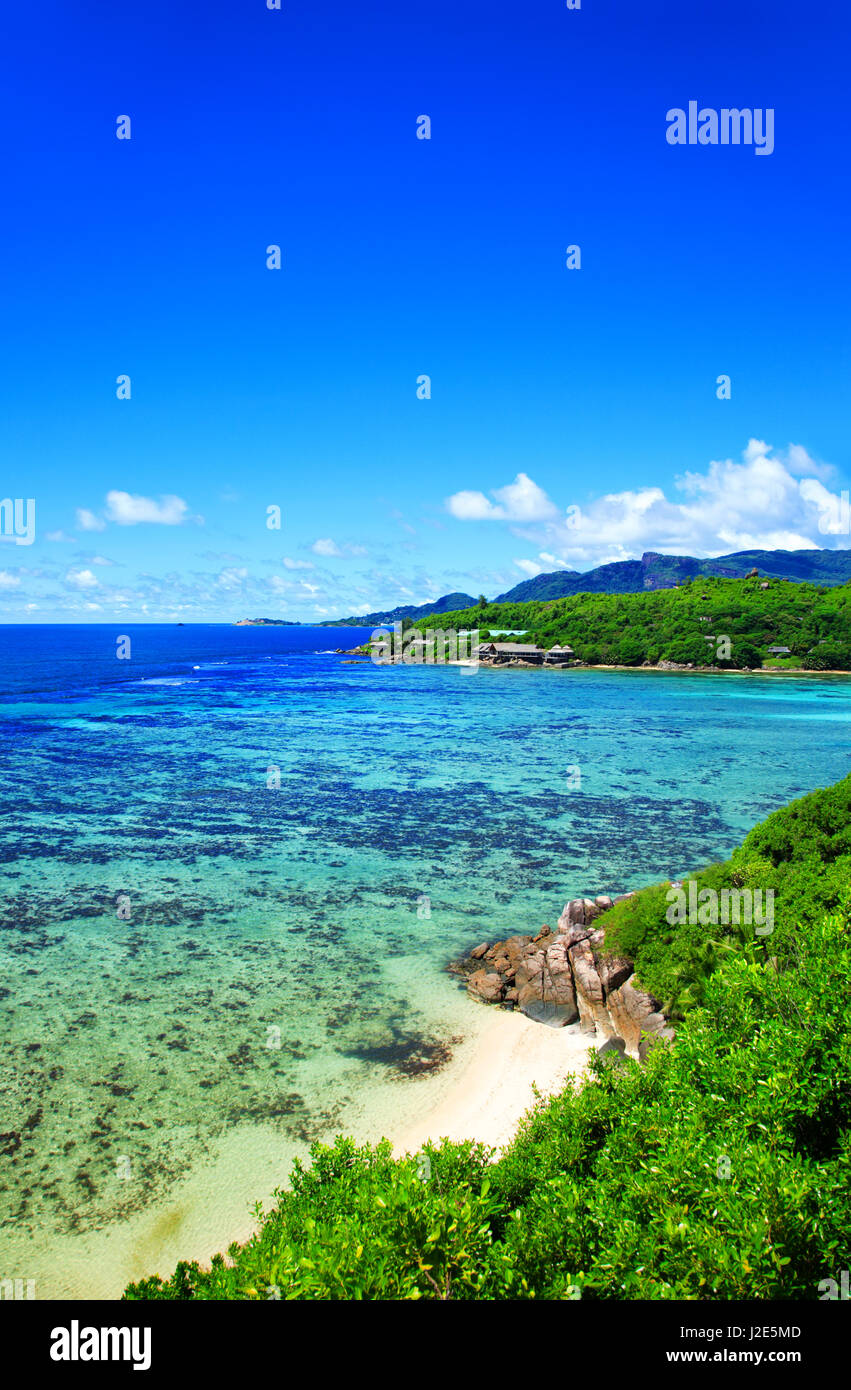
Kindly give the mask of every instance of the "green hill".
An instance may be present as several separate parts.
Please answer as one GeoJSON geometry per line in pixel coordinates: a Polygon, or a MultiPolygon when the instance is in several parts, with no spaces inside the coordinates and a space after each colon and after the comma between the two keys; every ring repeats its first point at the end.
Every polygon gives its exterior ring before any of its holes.
{"type": "Polygon", "coordinates": [[[851,669],[851,583],[828,588],[782,580],[701,578],[686,581],[681,587],[630,594],[577,594],[549,602],[511,601],[424,616],[418,627],[476,628],[483,634],[492,629],[524,630],[525,640],[545,647],[566,643],[574,648],[577,658],[587,663],[637,666],[665,661],[750,668],[770,663],[810,669],[851,669]],[[789,647],[789,658],[771,657],[770,646],[789,647]],[[718,639],[729,638],[729,656],[718,656],[718,639]]]}

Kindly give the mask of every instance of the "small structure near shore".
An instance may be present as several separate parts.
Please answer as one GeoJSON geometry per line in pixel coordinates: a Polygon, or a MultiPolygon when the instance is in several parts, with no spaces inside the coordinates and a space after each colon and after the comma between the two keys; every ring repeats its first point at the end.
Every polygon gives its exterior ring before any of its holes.
{"type": "Polygon", "coordinates": [[[490,661],[496,664],[506,664],[514,660],[537,665],[543,664],[546,656],[544,649],[533,644],[505,643],[484,642],[479,644],[475,654],[478,660],[490,661]]]}
{"type": "Polygon", "coordinates": [[[546,652],[546,662],[552,664],[556,664],[573,660],[575,656],[574,649],[568,645],[560,645],[556,644],[546,652]]]}

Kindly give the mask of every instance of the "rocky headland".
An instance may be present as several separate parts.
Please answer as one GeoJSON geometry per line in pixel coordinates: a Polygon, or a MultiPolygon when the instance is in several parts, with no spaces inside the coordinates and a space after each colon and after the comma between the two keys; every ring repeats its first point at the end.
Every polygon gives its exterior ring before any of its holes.
{"type": "Polygon", "coordinates": [[[635,895],[626,893],[615,898],[604,895],[568,901],[554,931],[545,924],[537,935],[520,934],[495,943],[481,942],[466,956],[449,964],[450,972],[464,979],[469,995],[484,1002],[518,1010],[532,1020],[555,1028],[578,1023],[580,1031],[598,1037],[602,1050],[620,1052],[643,1062],[649,1047],[659,1040],[670,1040],[674,1034],[656,998],[636,985],[632,962],[606,951],[604,928],[595,923],[614,903],[635,895]]]}

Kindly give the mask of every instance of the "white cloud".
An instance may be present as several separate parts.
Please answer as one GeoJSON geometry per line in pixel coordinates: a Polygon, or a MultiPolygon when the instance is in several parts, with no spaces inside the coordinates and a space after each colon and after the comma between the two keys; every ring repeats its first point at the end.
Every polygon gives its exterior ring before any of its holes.
{"type": "Polygon", "coordinates": [[[66,575],[66,583],[71,587],[80,590],[90,589],[98,586],[98,580],[89,568],[79,570],[69,570],[66,575]]]}
{"type": "MultiPolygon", "coordinates": [[[[833,545],[848,546],[847,525],[838,494],[830,492],[822,480],[833,476],[832,467],[812,460],[803,446],[795,445],[778,452],[763,441],[752,439],[743,452],[742,461],[712,461],[703,473],[688,471],[675,480],[680,499],[670,500],[659,487],[644,487],[606,494],[580,506],[569,506],[563,520],[547,520],[542,526],[514,525],[513,534],[540,547],[540,558],[550,565],[590,566],[640,556],[644,550],[710,556],[748,549],[811,549],[833,545]]],[[[467,519],[495,519],[492,512],[475,516],[475,508],[467,508],[467,519]]],[[[531,575],[535,561],[525,561],[519,567],[531,575]]]]}
{"type": "Polygon", "coordinates": [[[108,518],[121,525],[134,525],[142,523],[154,523],[168,525],[180,525],[187,519],[187,503],[177,496],[171,495],[161,496],[158,502],[150,498],[112,489],[106,496],[106,509],[108,518]]]}
{"type": "Polygon", "coordinates": [[[543,490],[524,473],[520,472],[513,483],[491,491],[491,495],[496,499],[496,503],[491,502],[481,491],[461,491],[446,499],[445,505],[450,514],[461,520],[496,520],[520,522],[544,521],[558,516],[558,509],[543,490]]]}
{"type": "Polygon", "coordinates": [[[537,560],[525,558],[515,559],[513,564],[530,577],[534,577],[546,571],[561,568],[567,568],[566,562],[555,555],[545,551],[541,551],[537,560]]]}
{"type": "Polygon", "coordinates": [[[84,508],[78,508],[76,512],[76,518],[78,527],[83,530],[90,531],[103,531],[106,527],[106,523],[89,510],[84,508]]]}
{"type": "Polygon", "coordinates": [[[364,556],[368,554],[367,549],[360,545],[345,542],[341,547],[331,538],[319,538],[311,546],[311,551],[319,556],[341,558],[346,555],[355,556],[364,556]]]}
{"type": "Polygon", "coordinates": [[[7,571],[0,571],[0,589],[7,590],[20,587],[20,578],[16,575],[12,574],[7,571]]]}
{"type": "MultiPolygon", "coordinates": [[[[59,529],[54,531],[46,532],[45,539],[52,542],[69,543],[76,543],[76,537],[66,534],[63,530],[59,529]]],[[[91,515],[89,512],[85,515],[91,515]]]]}
{"type": "MultiPolygon", "coordinates": [[[[834,481],[837,475],[837,470],[834,465],[823,463],[813,460],[802,446],[791,444],[786,452],[786,461],[788,469],[792,475],[819,479],[824,482],[834,481]]],[[[759,442],[763,451],[767,451],[768,447],[759,442]]],[[[751,441],[752,445],[758,441],[751,441]]]]}
{"type": "Polygon", "coordinates": [[[314,568],[311,562],[294,559],[290,557],[284,557],[283,564],[287,569],[292,570],[306,569],[310,570],[314,568]]]}
{"type": "Polygon", "coordinates": [[[244,567],[230,567],[222,570],[217,577],[215,582],[219,586],[227,590],[231,590],[242,589],[248,577],[248,570],[244,567]]]}

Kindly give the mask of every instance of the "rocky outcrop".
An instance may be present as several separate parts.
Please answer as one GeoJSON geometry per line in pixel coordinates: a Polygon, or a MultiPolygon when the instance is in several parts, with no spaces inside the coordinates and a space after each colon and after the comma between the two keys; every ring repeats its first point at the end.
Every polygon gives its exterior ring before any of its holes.
{"type": "Polygon", "coordinates": [[[562,1026],[576,1021],[579,1016],[573,974],[564,937],[556,936],[538,950],[525,953],[516,971],[517,1003],[523,1013],[536,1021],[554,1026],[562,1026]]]}
{"type": "Polygon", "coordinates": [[[450,970],[466,978],[466,988],[472,997],[509,1008],[518,1007],[528,1018],[556,1028],[578,1022],[581,1030],[599,1038],[605,1048],[643,1061],[650,1045],[674,1037],[657,999],[636,985],[631,961],[606,952],[604,928],[595,921],[616,903],[635,894],[624,894],[614,898],[607,895],[573,899],[564,906],[555,933],[546,924],[537,935],[517,935],[492,945],[481,943],[467,957],[450,965],[450,970]]]}

